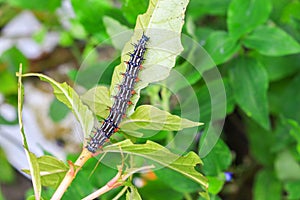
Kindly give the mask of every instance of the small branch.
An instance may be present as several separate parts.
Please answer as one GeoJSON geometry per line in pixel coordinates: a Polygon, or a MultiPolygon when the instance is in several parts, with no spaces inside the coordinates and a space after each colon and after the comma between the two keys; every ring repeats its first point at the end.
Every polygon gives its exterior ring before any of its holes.
{"type": "Polygon", "coordinates": [[[125,193],[128,188],[128,186],[127,186],[123,187],[123,189],[111,200],[117,200],[125,193]]]}
{"type": "Polygon", "coordinates": [[[156,167],[153,165],[149,165],[151,166],[146,166],[132,170],[130,173],[122,175],[122,167],[120,167],[118,172],[114,178],[107,183],[107,184],[91,194],[81,200],[90,200],[94,199],[111,190],[122,185],[130,176],[139,171],[148,170],[156,167]]]}
{"type": "Polygon", "coordinates": [[[61,198],[67,189],[68,187],[72,182],[79,170],[80,170],[87,160],[89,160],[94,155],[85,148],[84,147],[79,157],[74,164],[75,165],[71,165],[69,170],[66,174],[64,178],[55,192],[51,199],[52,200],[57,200],[61,199],[61,198]]]}

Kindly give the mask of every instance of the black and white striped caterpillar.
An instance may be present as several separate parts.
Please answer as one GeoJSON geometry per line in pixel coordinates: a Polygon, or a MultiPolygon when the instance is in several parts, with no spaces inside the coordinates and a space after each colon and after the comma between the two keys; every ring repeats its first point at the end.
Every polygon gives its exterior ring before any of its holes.
{"type": "Polygon", "coordinates": [[[134,49],[133,53],[130,53],[130,59],[126,62],[127,66],[126,71],[123,75],[123,79],[121,84],[119,86],[119,90],[115,97],[114,95],[115,100],[110,110],[109,116],[103,121],[102,127],[97,128],[94,135],[86,147],[90,152],[95,153],[99,147],[101,147],[110,137],[114,133],[119,130],[119,125],[123,117],[125,116],[127,108],[131,103],[130,98],[135,93],[134,86],[138,79],[138,74],[142,66],[141,65],[144,59],[144,54],[146,50],[146,44],[149,39],[150,38],[143,34],[141,39],[139,40],[137,44],[134,44],[134,49]]]}

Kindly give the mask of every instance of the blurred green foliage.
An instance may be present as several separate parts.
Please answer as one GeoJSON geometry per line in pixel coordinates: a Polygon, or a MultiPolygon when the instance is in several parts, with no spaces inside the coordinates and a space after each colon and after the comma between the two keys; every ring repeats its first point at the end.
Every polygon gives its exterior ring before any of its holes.
{"type": "MultiPolygon", "coordinates": [[[[235,119],[224,132],[223,140],[219,140],[213,150],[203,159],[204,165],[202,171],[208,176],[210,183],[209,190],[211,199],[219,199],[219,195],[227,199],[240,191],[230,191],[231,186],[235,185],[239,188],[248,186],[238,184],[244,181],[247,173],[253,168],[257,169],[252,175],[252,198],[257,200],[264,199],[299,199],[300,177],[300,92],[300,44],[300,0],[191,0],[186,13],[186,24],[184,32],[201,44],[210,55],[218,67],[223,78],[227,96],[227,110],[228,120],[235,119]],[[241,128],[249,146],[244,147],[250,152],[243,156],[244,161],[231,165],[238,153],[233,147],[231,151],[226,143],[240,139],[231,137],[231,132],[235,131],[236,127],[241,128]],[[224,176],[224,171],[232,171],[235,175],[231,183],[226,183],[224,176]],[[251,166],[245,160],[251,160],[251,166]]],[[[70,20],[71,26],[67,31],[61,26],[55,11],[62,3],[58,0],[50,1],[36,0],[32,1],[16,0],[1,0],[0,24],[2,28],[15,16],[21,11],[27,9],[31,10],[42,23],[46,32],[55,29],[60,33],[60,47],[69,48],[79,62],[87,55],[90,49],[100,42],[108,38],[107,28],[103,20],[105,15],[113,18],[129,28],[133,28],[137,15],[143,13],[147,9],[148,0],[122,0],[118,1],[102,0],[92,0],[86,1],[70,0],[76,16],[70,20]],[[80,44],[85,43],[82,51],[80,44]]],[[[192,198],[196,195],[197,187],[167,170],[161,170],[157,172],[158,179],[154,181],[148,181],[147,185],[139,191],[142,197],[146,199],[173,199],[192,198]]],[[[16,47],[8,50],[0,56],[0,92],[5,96],[5,100],[13,105],[16,92],[16,83],[15,73],[21,61],[25,67],[29,66],[29,62],[16,47]]],[[[87,180],[88,174],[81,173],[66,194],[65,200],[79,194],[86,194],[98,185],[103,185],[108,178],[114,175],[110,168],[102,166],[100,170],[106,173],[96,173],[91,180],[87,180]],[[86,183],[85,187],[81,187],[82,182],[86,183]]],[[[185,64],[176,66],[179,71],[184,71],[188,80],[192,84],[198,98],[201,109],[201,122],[209,123],[211,103],[210,96],[204,82],[198,74],[190,73],[192,69],[180,68],[185,64]]],[[[50,115],[56,121],[63,119],[67,111],[54,101],[50,110],[50,115]],[[58,114],[56,110],[63,111],[58,114]]],[[[86,70],[79,83],[88,88],[84,79],[94,76],[96,63],[86,70]]],[[[114,65],[110,66],[102,83],[109,84],[110,79],[114,65]]],[[[158,103],[162,103],[167,97],[157,93],[158,97],[158,103]]],[[[162,143],[167,137],[167,133],[156,139],[162,143]]],[[[117,191],[113,191],[102,198],[110,199],[117,191]]],[[[149,94],[145,91],[142,95],[142,100],[147,101],[149,94]]],[[[54,191],[48,190],[44,195],[46,199],[54,191]]],[[[171,111],[176,113],[179,108],[174,106],[171,111]]],[[[99,61],[98,67],[107,63],[99,61]]],[[[72,71],[70,79],[77,72],[72,71]]],[[[2,171],[4,165],[0,165],[2,171]]]]}

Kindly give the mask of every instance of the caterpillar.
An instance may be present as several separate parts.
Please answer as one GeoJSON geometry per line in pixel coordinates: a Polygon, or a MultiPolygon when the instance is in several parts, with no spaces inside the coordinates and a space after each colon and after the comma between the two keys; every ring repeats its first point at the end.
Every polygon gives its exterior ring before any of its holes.
{"type": "Polygon", "coordinates": [[[95,153],[99,147],[103,146],[104,143],[110,138],[112,134],[118,131],[121,120],[126,116],[126,112],[127,108],[131,103],[130,99],[133,94],[135,94],[134,86],[138,80],[138,73],[142,67],[141,65],[144,59],[144,54],[146,50],[146,44],[150,38],[143,33],[141,38],[137,44],[133,44],[134,48],[133,53],[130,53],[130,59],[125,62],[127,66],[125,73],[122,73],[123,77],[121,84],[119,86],[119,90],[114,97],[115,100],[108,116],[103,122],[99,128],[96,128],[94,136],[91,139],[86,147],[90,152],[95,153]]]}

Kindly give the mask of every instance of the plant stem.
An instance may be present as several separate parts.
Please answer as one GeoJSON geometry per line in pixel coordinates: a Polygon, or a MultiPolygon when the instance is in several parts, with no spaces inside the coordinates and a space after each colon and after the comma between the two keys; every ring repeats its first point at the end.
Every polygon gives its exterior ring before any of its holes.
{"type": "MultiPolygon", "coordinates": [[[[156,166],[152,165],[148,165],[150,166],[144,166],[130,171],[130,173],[122,175],[122,167],[120,167],[118,172],[115,177],[110,180],[107,184],[96,191],[92,193],[81,200],[91,200],[97,198],[103,194],[115,188],[123,185],[125,181],[133,175],[133,174],[139,172],[137,171],[149,170],[154,168],[156,166]]],[[[126,185],[121,192],[123,192],[122,194],[126,191],[128,187],[126,185]]]]}
{"type": "Polygon", "coordinates": [[[87,160],[94,156],[92,154],[91,152],[90,152],[85,148],[84,147],[80,155],[74,164],[75,165],[71,165],[69,170],[66,174],[64,178],[55,192],[51,199],[52,200],[57,200],[61,199],[61,198],[68,187],[72,182],[79,170],[80,170],[87,160]]]}
{"type": "Polygon", "coordinates": [[[123,189],[111,200],[117,200],[127,191],[128,187],[129,186],[127,186],[123,187],[123,189]]]}

